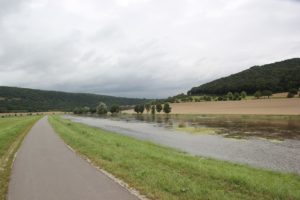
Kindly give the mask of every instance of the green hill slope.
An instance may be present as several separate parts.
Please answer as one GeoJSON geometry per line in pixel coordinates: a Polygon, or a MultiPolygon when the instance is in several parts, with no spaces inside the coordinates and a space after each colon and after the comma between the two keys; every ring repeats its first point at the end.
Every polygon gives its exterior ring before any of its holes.
{"type": "Polygon", "coordinates": [[[238,92],[245,91],[249,94],[253,94],[256,90],[270,90],[274,92],[284,92],[290,89],[300,87],[300,58],[295,58],[287,60],[261,66],[255,66],[241,72],[222,78],[216,80],[191,89],[188,93],[192,95],[211,94],[216,94],[218,95],[225,94],[230,91],[233,92],[238,92]]]}
{"type": "Polygon", "coordinates": [[[133,105],[143,103],[148,100],[144,99],[128,98],[108,96],[102,95],[79,93],[72,93],[52,91],[37,90],[33,89],[21,88],[12,87],[0,86],[0,112],[27,111],[31,112],[40,111],[70,111],[77,107],[85,106],[94,107],[101,101],[105,103],[109,106],[114,104],[121,105],[133,105]]]}

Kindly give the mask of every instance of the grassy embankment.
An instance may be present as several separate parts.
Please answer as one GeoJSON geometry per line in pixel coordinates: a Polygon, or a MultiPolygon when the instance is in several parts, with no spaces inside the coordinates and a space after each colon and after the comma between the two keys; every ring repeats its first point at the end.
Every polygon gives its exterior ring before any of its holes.
{"type": "Polygon", "coordinates": [[[41,118],[38,116],[29,116],[27,117],[18,117],[0,118],[0,200],[6,199],[6,195],[8,187],[9,178],[14,155],[24,138],[27,133],[31,128],[36,121],[41,118]]]}
{"type": "Polygon", "coordinates": [[[244,165],[239,165],[221,161],[192,156],[173,149],[164,147],[145,141],[141,141],[125,136],[91,127],[54,116],[48,119],[56,131],[64,140],[68,144],[81,154],[88,157],[95,165],[99,166],[123,180],[146,196],[152,199],[257,199],[300,199],[300,176],[292,174],[285,174],[252,168],[244,165]]]}

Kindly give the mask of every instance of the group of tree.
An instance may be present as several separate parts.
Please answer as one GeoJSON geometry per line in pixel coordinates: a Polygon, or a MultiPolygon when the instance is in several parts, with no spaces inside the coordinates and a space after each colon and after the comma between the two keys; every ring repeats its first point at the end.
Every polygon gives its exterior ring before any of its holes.
{"type": "Polygon", "coordinates": [[[261,91],[259,90],[255,92],[253,96],[258,99],[262,97],[266,97],[270,98],[273,94],[274,93],[270,90],[265,90],[261,91]]]}
{"type": "Polygon", "coordinates": [[[82,108],[86,106],[93,108],[97,106],[99,102],[104,102],[109,108],[113,105],[128,106],[133,106],[137,104],[142,104],[147,102],[150,100],[145,99],[129,98],[117,97],[102,95],[82,93],[74,93],[51,91],[39,90],[23,88],[11,87],[0,86],[0,112],[35,112],[58,111],[62,111],[71,112],[75,107],[82,108]]]}
{"type": "Polygon", "coordinates": [[[143,104],[137,105],[134,107],[134,111],[138,114],[142,114],[146,109],[146,111],[148,114],[151,110],[151,114],[155,114],[156,112],[159,113],[162,111],[167,114],[169,114],[170,113],[172,109],[169,103],[163,103],[165,104],[158,103],[154,103],[152,104],[145,104],[145,105],[143,104]]]}
{"type": "Polygon", "coordinates": [[[294,88],[292,89],[291,89],[288,91],[287,98],[291,98],[296,97],[294,96],[298,94],[299,98],[300,96],[300,87],[298,90],[294,88]]]}
{"type": "Polygon", "coordinates": [[[108,113],[109,111],[112,114],[119,113],[121,109],[120,106],[116,105],[113,105],[109,107],[103,102],[100,102],[97,107],[93,108],[87,107],[89,106],[80,107],[76,107],[73,111],[74,114],[96,114],[103,115],[108,113]]]}
{"type": "Polygon", "coordinates": [[[287,60],[261,66],[255,66],[241,72],[222,78],[216,80],[193,88],[187,93],[190,95],[224,95],[231,91],[245,91],[249,94],[253,94],[259,91],[263,92],[263,91],[267,90],[271,91],[275,93],[284,92],[288,91],[291,88],[300,88],[300,58],[295,58],[287,60]]]}

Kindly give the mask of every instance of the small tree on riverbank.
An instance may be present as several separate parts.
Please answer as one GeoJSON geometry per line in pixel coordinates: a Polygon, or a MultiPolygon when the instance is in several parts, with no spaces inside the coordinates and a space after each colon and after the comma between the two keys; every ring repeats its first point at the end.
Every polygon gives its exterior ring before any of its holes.
{"type": "Polygon", "coordinates": [[[151,108],[151,114],[154,115],[155,115],[156,111],[155,105],[152,105],[151,108]]]}
{"type": "Polygon", "coordinates": [[[141,115],[144,111],[145,107],[144,105],[137,105],[134,107],[134,111],[138,114],[141,113],[141,115]]]}
{"type": "Polygon", "coordinates": [[[120,107],[117,105],[113,105],[112,107],[111,105],[110,111],[112,114],[117,113],[121,112],[120,111],[120,107]]]}
{"type": "Polygon", "coordinates": [[[169,104],[167,103],[165,103],[163,109],[163,111],[167,114],[169,114],[171,112],[171,108],[169,104]]]}
{"type": "Polygon", "coordinates": [[[148,114],[151,108],[151,104],[147,104],[146,103],[145,108],[147,112],[148,114]]]}
{"type": "Polygon", "coordinates": [[[159,114],[162,110],[162,106],[159,102],[156,106],[156,110],[159,114]]]}
{"type": "Polygon", "coordinates": [[[104,114],[107,114],[108,111],[107,106],[105,103],[101,102],[100,102],[96,109],[97,113],[98,114],[102,114],[100,115],[104,114]]]}

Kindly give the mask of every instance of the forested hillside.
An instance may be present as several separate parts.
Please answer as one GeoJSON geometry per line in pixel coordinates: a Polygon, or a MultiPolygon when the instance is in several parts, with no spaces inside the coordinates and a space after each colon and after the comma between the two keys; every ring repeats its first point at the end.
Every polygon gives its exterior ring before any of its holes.
{"type": "Polygon", "coordinates": [[[121,97],[117,97],[101,95],[80,93],[72,93],[52,91],[47,91],[31,89],[11,87],[0,86],[0,112],[26,111],[30,112],[39,111],[70,111],[77,107],[87,106],[92,107],[96,107],[100,101],[105,102],[108,106],[116,104],[117,105],[133,105],[143,103],[147,100],[145,99],[125,98],[121,97]]]}
{"type": "Polygon", "coordinates": [[[210,94],[223,95],[229,92],[238,92],[245,91],[249,94],[252,94],[259,90],[269,90],[274,93],[279,92],[285,92],[293,88],[298,89],[300,86],[300,58],[295,58],[287,60],[261,66],[255,66],[241,72],[222,78],[216,80],[191,89],[187,94],[195,95],[210,94]]]}

